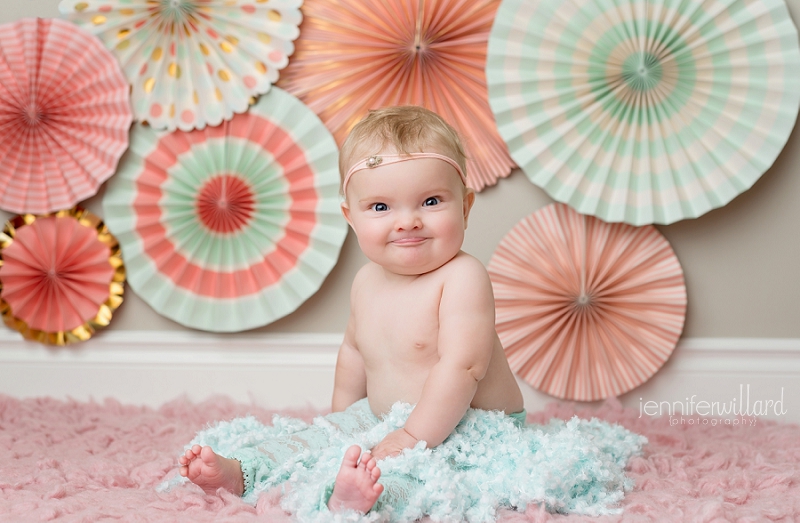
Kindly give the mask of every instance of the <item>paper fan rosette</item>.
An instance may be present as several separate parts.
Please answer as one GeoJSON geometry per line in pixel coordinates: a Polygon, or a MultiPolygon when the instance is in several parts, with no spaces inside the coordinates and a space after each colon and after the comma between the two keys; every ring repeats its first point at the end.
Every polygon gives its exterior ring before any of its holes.
{"type": "Polygon", "coordinates": [[[336,262],[346,233],[346,226],[339,205],[338,147],[318,117],[297,99],[275,87],[246,112],[219,126],[188,132],[164,133],[138,124],[134,126],[129,152],[124,156],[118,173],[109,184],[103,202],[106,222],[121,242],[131,287],[160,314],[189,327],[216,332],[239,331],[265,325],[289,313],[316,292],[336,262]]]}
{"type": "Polygon", "coordinates": [[[507,143],[512,157],[536,186],[582,213],[594,215],[606,221],[635,224],[668,223],[698,216],[722,206],[747,189],[773,164],[794,126],[800,102],[800,53],[797,33],[783,0],[707,0],[687,3],[679,0],[578,1],[502,0],[488,45],[487,74],[490,101],[500,133],[507,143]]]}
{"type": "Polygon", "coordinates": [[[18,216],[8,221],[0,237],[0,310],[7,325],[21,332],[24,337],[48,344],[61,345],[89,339],[98,328],[108,325],[113,312],[123,301],[125,272],[117,241],[99,218],[90,212],[77,207],[72,209],[41,216],[29,214],[18,216]]]}
{"type": "Polygon", "coordinates": [[[333,3],[327,0],[305,0],[303,7],[304,18],[295,54],[277,84],[299,98],[318,114],[341,144],[353,126],[371,110],[393,105],[420,105],[438,113],[461,134],[466,147],[468,184],[478,191],[508,175],[514,165],[503,141],[498,134],[488,102],[484,69],[488,36],[500,0],[344,0],[333,3]]]}
{"type": "Polygon", "coordinates": [[[683,327],[687,300],[681,267],[668,242],[653,226],[635,227],[621,223],[609,224],[594,217],[581,215],[563,204],[551,204],[520,221],[501,241],[488,266],[496,301],[496,327],[513,371],[534,387],[553,396],[572,400],[591,401],[624,394],[649,379],[672,354],[683,327]]]}
{"type": "Polygon", "coordinates": [[[156,129],[189,130],[216,125],[246,111],[253,98],[268,91],[293,52],[302,16],[299,10],[302,0],[135,0],[61,0],[59,7],[62,14],[94,34],[116,55],[130,83],[133,109],[136,121],[146,121],[156,129]]]}
{"type": "Polygon", "coordinates": [[[114,173],[119,158],[128,146],[128,132],[132,118],[129,103],[129,87],[115,59],[96,38],[66,21],[47,19],[27,18],[16,22],[0,25],[0,208],[13,213],[43,214],[71,207],[96,193],[102,183],[114,173]]]}

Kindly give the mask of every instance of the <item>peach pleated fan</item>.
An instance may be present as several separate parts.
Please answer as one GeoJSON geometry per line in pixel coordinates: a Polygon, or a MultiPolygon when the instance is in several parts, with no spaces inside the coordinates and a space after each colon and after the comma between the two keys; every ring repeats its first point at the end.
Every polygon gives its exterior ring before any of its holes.
{"type": "Polygon", "coordinates": [[[524,218],[503,238],[488,266],[495,294],[497,330],[513,370],[532,386],[550,395],[570,400],[591,401],[620,395],[631,390],[651,378],[672,354],[683,328],[687,299],[682,269],[669,243],[653,226],[637,227],[619,223],[610,224],[593,217],[579,214],[564,204],[552,204],[524,218]]]}
{"type": "Polygon", "coordinates": [[[0,208],[13,213],[43,214],[69,208],[96,193],[102,183],[114,173],[119,158],[128,146],[128,132],[132,118],[128,85],[116,60],[96,38],[68,22],[56,19],[27,18],[17,22],[0,25],[0,208]]]}
{"type": "Polygon", "coordinates": [[[468,162],[468,184],[477,190],[496,183],[499,178],[508,176],[514,164],[497,130],[489,104],[484,71],[488,38],[499,0],[344,0],[333,3],[326,0],[305,0],[302,9],[304,17],[294,55],[277,84],[299,98],[318,114],[340,145],[353,126],[372,109],[395,105],[419,105],[435,111],[457,129],[464,139],[468,162]]]}

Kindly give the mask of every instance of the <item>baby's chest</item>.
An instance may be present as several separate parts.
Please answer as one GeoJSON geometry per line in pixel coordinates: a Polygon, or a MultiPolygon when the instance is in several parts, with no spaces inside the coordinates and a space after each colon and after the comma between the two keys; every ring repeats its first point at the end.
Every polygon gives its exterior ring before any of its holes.
{"type": "Polygon", "coordinates": [[[377,345],[385,347],[390,346],[400,349],[418,350],[435,346],[438,336],[440,293],[383,293],[377,290],[356,307],[356,337],[360,346],[367,345],[373,347],[377,345]]]}

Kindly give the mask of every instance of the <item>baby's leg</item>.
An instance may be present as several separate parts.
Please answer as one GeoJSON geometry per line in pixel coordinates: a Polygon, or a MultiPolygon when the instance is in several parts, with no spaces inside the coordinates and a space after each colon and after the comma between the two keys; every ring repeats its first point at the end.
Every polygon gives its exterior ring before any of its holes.
{"type": "Polygon", "coordinates": [[[383,490],[383,486],[377,482],[380,476],[380,470],[376,465],[376,460],[368,453],[361,455],[360,447],[353,445],[346,452],[341,467],[335,481],[333,492],[327,504],[328,508],[333,512],[349,509],[367,513],[373,506],[383,490]]]}
{"type": "Polygon", "coordinates": [[[185,477],[202,488],[208,494],[216,493],[219,488],[223,488],[239,496],[243,494],[244,488],[242,472],[240,464],[237,460],[226,458],[217,454],[208,446],[194,445],[191,449],[187,450],[185,454],[179,458],[180,466],[179,474],[185,477]]]}
{"type": "MultiPolygon", "coordinates": [[[[409,475],[395,473],[391,473],[380,478],[384,488],[382,494],[376,502],[372,510],[380,512],[386,507],[391,507],[392,512],[397,513],[405,510],[412,496],[418,494],[419,489],[423,488],[423,484],[417,479],[409,475]]],[[[421,518],[425,514],[421,512],[410,519],[421,518]]]]}
{"type": "Polygon", "coordinates": [[[180,474],[201,486],[207,493],[214,493],[218,488],[222,487],[236,494],[248,497],[251,493],[274,486],[288,479],[288,472],[284,475],[274,474],[275,470],[301,454],[306,466],[312,466],[320,450],[328,446],[330,441],[330,429],[349,435],[372,428],[378,421],[371,412],[367,403],[363,400],[345,411],[324,416],[331,428],[325,428],[314,425],[289,435],[274,435],[256,442],[250,437],[250,443],[232,451],[224,457],[218,454],[210,447],[193,446],[180,459],[180,474]]]}

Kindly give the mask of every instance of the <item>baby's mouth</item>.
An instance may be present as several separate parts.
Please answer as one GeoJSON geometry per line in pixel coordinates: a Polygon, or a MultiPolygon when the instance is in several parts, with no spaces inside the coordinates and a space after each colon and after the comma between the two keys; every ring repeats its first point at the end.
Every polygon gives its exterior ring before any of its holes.
{"type": "Polygon", "coordinates": [[[413,245],[420,244],[428,239],[424,237],[404,237],[406,238],[401,238],[391,241],[392,244],[399,245],[413,245]]]}

